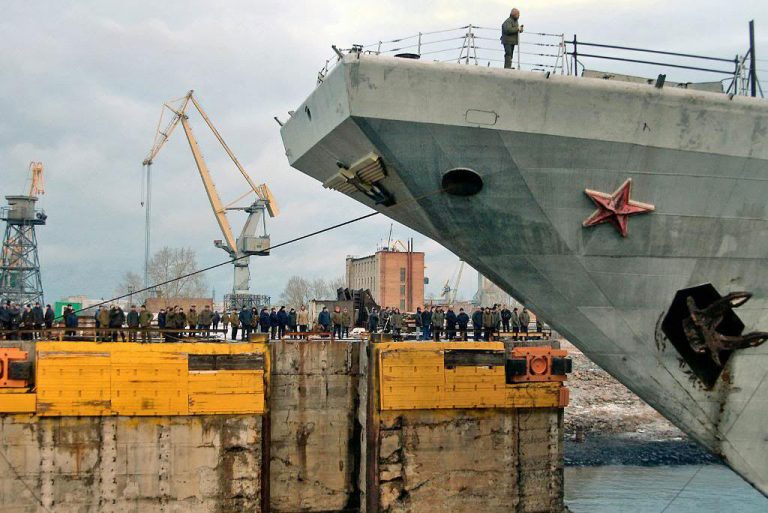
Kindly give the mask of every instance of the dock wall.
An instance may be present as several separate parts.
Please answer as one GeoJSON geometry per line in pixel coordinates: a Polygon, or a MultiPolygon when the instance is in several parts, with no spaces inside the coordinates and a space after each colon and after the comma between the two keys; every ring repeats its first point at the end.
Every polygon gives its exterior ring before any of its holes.
{"type": "MultiPolygon", "coordinates": [[[[562,458],[562,391],[556,383],[505,386],[503,370],[486,364],[450,366],[443,363],[448,344],[373,344],[357,341],[325,340],[271,342],[264,350],[264,388],[264,406],[247,413],[130,416],[117,414],[55,416],[48,412],[0,414],[0,513],[172,512],[209,513],[260,512],[291,513],[364,512],[474,512],[560,513],[563,509],[562,458]],[[461,404],[451,406],[451,396],[461,404]],[[469,404],[475,396],[481,404],[469,404]]],[[[218,370],[223,358],[213,363],[195,356],[195,366],[213,365],[212,370],[173,370],[181,374],[197,372],[194,379],[219,384],[214,393],[227,395],[234,370],[218,370]]],[[[222,348],[199,348],[200,353],[239,351],[221,344],[222,348]]],[[[254,408],[251,403],[228,401],[227,409],[254,408]]],[[[136,393],[154,395],[146,379],[136,393]]],[[[53,391],[49,385],[44,405],[50,403],[53,391]]],[[[104,411],[115,412],[116,405],[106,404],[104,411]]],[[[190,405],[200,401],[189,391],[190,405]]],[[[216,407],[219,399],[204,403],[216,407]]],[[[212,393],[200,388],[194,394],[212,393]]]]}

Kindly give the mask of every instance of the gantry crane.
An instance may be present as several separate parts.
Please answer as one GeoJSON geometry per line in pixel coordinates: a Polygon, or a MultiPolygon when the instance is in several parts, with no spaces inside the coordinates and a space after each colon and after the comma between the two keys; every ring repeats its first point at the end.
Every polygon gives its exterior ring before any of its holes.
{"type": "Polygon", "coordinates": [[[147,172],[147,200],[145,205],[147,216],[145,258],[145,282],[148,282],[150,193],[151,166],[158,154],[170,137],[178,124],[182,125],[215,217],[225,240],[214,240],[215,246],[225,250],[233,260],[234,270],[233,294],[249,294],[249,283],[250,279],[249,262],[251,255],[269,255],[270,238],[266,231],[266,212],[271,217],[275,217],[279,212],[274,197],[266,184],[256,185],[225,142],[204,111],[190,90],[184,97],[167,102],[163,105],[153,144],[143,163],[147,172]],[[187,113],[191,105],[194,106],[248,184],[249,190],[228,205],[223,205],[197,141],[192,132],[187,113]],[[239,237],[235,238],[227,214],[231,210],[245,211],[248,215],[239,237]],[[256,193],[256,199],[249,206],[232,206],[252,193],[256,193]],[[168,111],[172,115],[168,123],[163,129],[163,119],[168,111]],[[255,234],[260,226],[264,229],[260,235],[255,234]]]}

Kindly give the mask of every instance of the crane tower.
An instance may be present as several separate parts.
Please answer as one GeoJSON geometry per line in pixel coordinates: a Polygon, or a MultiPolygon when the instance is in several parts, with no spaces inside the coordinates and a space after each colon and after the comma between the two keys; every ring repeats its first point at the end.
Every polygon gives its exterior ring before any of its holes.
{"type": "Polygon", "coordinates": [[[42,183],[42,163],[34,162],[29,165],[32,176],[32,184],[28,195],[16,195],[6,196],[8,205],[0,209],[0,220],[7,222],[2,247],[2,258],[0,262],[0,299],[22,304],[38,302],[43,303],[44,301],[35,227],[46,224],[47,217],[43,210],[36,209],[37,195],[44,193],[42,183]]]}

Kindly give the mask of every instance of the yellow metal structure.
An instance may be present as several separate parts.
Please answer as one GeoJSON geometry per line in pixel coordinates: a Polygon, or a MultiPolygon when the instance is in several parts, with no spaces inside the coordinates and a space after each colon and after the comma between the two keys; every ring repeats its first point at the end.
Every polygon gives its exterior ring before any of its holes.
{"type": "Polygon", "coordinates": [[[567,398],[567,392],[561,383],[506,384],[504,365],[466,365],[446,366],[445,361],[445,350],[465,350],[496,351],[504,355],[504,344],[499,342],[393,342],[375,344],[378,371],[380,407],[382,411],[393,410],[479,408],[543,408],[564,406],[563,397],[567,398]]]}
{"type": "Polygon", "coordinates": [[[119,415],[154,416],[208,414],[262,414],[265,410],[265,395],[264,376],[269,356],[265,344],[257,343],[228,344],[210,343],[149,344],[127,343],[61,342],[38,342],[37,347],[37,413],[42,416],[80,416],[119,415]],[[262,368],[197,370],[190,367],[190,359],[197,357],[254,357],[264,362],[262,368]]]}
{"type": "Polygon", "coordinates": [[[0,413],[7,413],[11,414],[22,413],[34,413],[36,409],[36,395],[26,389],[0,389],[0,413]]]}
{"type": "Polygon", "coordinates": [[[163,111],[167,109],[174,114],[167,126],[163,130],[161,117],[153,145],[143,163],[146,166],[151,165],[156,157],[171,135],[178,124],[182,124],[214,213],[229,248],[233,251],[237,251],[237,245],[226,215],[227,208],[222,202],[215,188],[209,171],[190,126],[187,113],[190,103],[195,107],[236,167],[248,184],[251,189],[246,195],[252,191],[261,200],[265,202],[267,211],[271,217],[278,216],[279,210],[276,201],[269,188],[266,184],[256,185],[224,140],[194,96],[191,89],[184,97],[164,104],[163,111]]]}

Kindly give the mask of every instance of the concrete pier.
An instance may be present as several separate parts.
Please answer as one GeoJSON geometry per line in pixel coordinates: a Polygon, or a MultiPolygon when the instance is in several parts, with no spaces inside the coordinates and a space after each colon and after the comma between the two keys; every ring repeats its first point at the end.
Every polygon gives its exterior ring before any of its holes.
{"type": "MultiPolygon", "coordinates": [[[[126,392],[162,397],[151,383],[166,383],[161,366],[147,353],[135,364],[147,366],[144,382],[139,379],[118,394],[112,379],[110,393],[98,406],[109,413],[98,415],[69,414],[65,403],[52,397],[51,385],[40,382],[54,377],[51,361],[45,374],[40,371],[40,355],[63,357],[64,345],[37,344],[36,389],[0,392],[0,405],[19,404],[2,397],[47,392],[45,400],[35,400],[50,410],[0,414],[0,513],[165,512],[222,513],[249,512],[453,512],[500,511],[559,513],[563,510],[562,425],[563,388],[560,383],[507,385],[496,354],[504,354],[503,344],[422,343],[406,344],[326,340],[284,340],[266,345],[180,344],[160,358],[185,383],[203,380],[224,398],[198,399],[206,390],[182,384],[177,389],[189,391],[189,403],[208,410],[221,402],[232,413],[170,414],[147,399],[135,399],[158,410],[153,415],[122,415],[114,409],[126,404],[126,392]],[[253,386],[250,400],[227,403],[226,393],[242,396],[240,388],[227,391],[235,376],[254,371],[225,369],[232,356],[211,357],[212,353],[244,353],[253,361],[263,362],[264,387],[253,386]],[[191,361],[189,369],[177,370],[179,358],[191,361]],[[257,397],[263,389],[263,410],[257,397]],[[236,413],[238,406],[254,411],[236,413]],[[52,416],[51,403],[61,412],[52,416]]],[[[84,348],[79,343],[72,348],[83,369],[108,357],[119,363],[121,375],[133,374],[121,356],[128,344],[92,344],[84,348]]]]}

